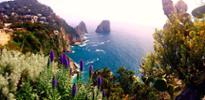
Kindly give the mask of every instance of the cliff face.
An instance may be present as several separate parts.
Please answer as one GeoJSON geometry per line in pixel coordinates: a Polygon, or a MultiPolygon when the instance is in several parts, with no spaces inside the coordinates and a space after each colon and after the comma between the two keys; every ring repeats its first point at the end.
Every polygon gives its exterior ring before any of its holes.
{"type": "Polygon", "coordinates": [[[62,31],[61,30],[62,27],[65,31],[65,35],[70,38],[68,38],[71,43],[76,41],[80,39],[80,37],[77,33],[74,28],[68,25],[65,21],[65,20],[56,15],[51,8],[38,2],[37,0],[16,0],[12,1],[9,1],[0,3],[0,16],[2,16],[1,20],[2,18],[3,23],[10,23],[14,24],[19,23],[37,23],[46,24],[50,26],[54,30],[62,31]]]}
{"type": "Polygon", "coordinates": [[[175,7],[174,9],[173,1],[171,0],[162,0],[163,10],[164,10],[164,14],[168,17],[175,12],[175,7]]]}
{"type": "Polygon", "coordinates": [[[103,20],[105,21],[102,21],[100,25],[97,26],[96,33],[110,33],[110,22],[107,20],[103,20]]]}

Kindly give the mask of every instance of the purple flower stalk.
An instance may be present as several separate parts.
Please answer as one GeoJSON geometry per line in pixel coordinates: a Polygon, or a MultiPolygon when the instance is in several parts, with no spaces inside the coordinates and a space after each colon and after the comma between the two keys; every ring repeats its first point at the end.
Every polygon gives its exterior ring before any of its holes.
{"type": "Polygon", "coordinates": [[[70,64],[70,62],[66,55],[65,54],[61,54],[59,59],[61,63],[65,66],[66,70],[69,66],[70,64]]]}
{"type": "Polygon", "coordinates": [[[101,76],[98,76],[97,81],[98,90],[102,85],[103,81],[101,76]]]}
{"type": "Polygon", "coordinates": [[[74,97],[76,95],[77,91],[77,87],[75,83],[74,83],[72,87],[72,96],[74,97]]]}
{"type": "Polygon", "coordinates": [[[55,55],[53,50],[51,50],[50,53],[50,61],[53,62],[54,58],[55,55]]]}
{"type": "Polygon", "coordinates": [[[65,54],[64,53],[62,54],[63,60],[63,61],[64,66],[67,58],[65,54]]]}
{"type": "Polygon", "coordinates": [[[55,77],[55,75],[52,80],[52,87],[55,88],[57,87],[58,83],[58,81],[55,77]]]}
{"type": "Polygon", "coordinates": [[[93,69],[93,65],[90,65],[89,70],[89,76],[91,77],[94,71],[93,69]]]}
{"type": "Polygon", "coordinates": [[[66,69],[70,68],[69,67],[70,62],[69,61],[66,57],[65,60],[65,64],[64,64],[66,69]]]}
{"type": "Polygon", "coordinates": [[[83,67],[83,61],[81,59],[80,61],[80,71],[84,71],[83,70],[84,65],[83,67]]]}

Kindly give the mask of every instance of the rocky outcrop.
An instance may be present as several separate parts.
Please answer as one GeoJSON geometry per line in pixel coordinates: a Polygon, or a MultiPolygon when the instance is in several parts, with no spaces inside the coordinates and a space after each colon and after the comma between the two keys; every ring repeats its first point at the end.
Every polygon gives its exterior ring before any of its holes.
{"type": "Polygon", "coordinates": [[[205,5],[203,5],[199,7],[194,9],[192,12],[192,15],[195,17],[200,18],[204,18],[205,10],[205,5]]]}
{"type": "Polygon", "coordinates": [[[171,0],[162,0],[163,10],[165,15],[169,18],[171,14],[172,15],[175,11],[175,7],[174,9],[173,1],[171,0]]]}
{"type": "Polygon", "coordinates": [[[96,33],[110,33],[111,29],[110,28],[110,21],[109,20],[106,20],[102,21],[100,25],[99,24],[96,30],[96,33]]]}
{"type": "Polygon", "coordinates": [[[82,20],[79,25],[77,25],[75,29],[77,33],[81,36],[85,34],[86,33],[88,33],[86,25],[82,20]]]}
{"type": "Polygon", "coordinates": [[[188,8],[187,4],[182,0],[179,0],[175,5],[176,10],[178,14],[181,13],[181,14],[185,14],[187,12],[188,8]]]}

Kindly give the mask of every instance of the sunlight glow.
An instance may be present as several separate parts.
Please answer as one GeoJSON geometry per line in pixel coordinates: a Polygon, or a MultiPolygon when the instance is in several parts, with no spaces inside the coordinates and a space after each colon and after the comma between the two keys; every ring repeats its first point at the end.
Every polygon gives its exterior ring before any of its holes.
{"type": "MultiPolygon", "coordinates": [[[[65,18],[67,18],[72,22],[73,20],[78,21],[83,20],[87,20],[100,21],[104,19],[109,19],[109,20],[118,22],[127,23],[138,25],[149,26],[154,27],[159,27],[163,25],[167,18],[165,17],[163,13],[161,0],[39,0],[39,1],[52,7],[56,13],[65,18]]],[[[190,11],[194,8],[196,4],[195,0],[184,0],[188,5],[190,9],[189,8],[190,11]]],[[[173,0],[175,2],[179,0],[173,0]]]]}

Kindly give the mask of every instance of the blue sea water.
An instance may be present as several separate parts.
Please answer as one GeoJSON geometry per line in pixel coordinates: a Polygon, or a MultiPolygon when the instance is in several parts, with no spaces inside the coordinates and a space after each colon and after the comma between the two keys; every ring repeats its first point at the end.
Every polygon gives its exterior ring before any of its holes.
{"type": "Polygon", "coordinates": [[[88,71],[90,63],[91,64],[93,64],[95,70],[100,69],[107,67],[115,73],[119,67],[123,66],[124,67],[130,70],[137,72],[141,63],[142,59],[146,54],[148,52],[151,50],[151,43],[146,40],[139,37],[135,34],[113,32],[109,34],[90,33],[86,33],[85,36],[87,40],[81,45],[76,46],[72,46],[72,53],[69,54],[69,58],[70,56],[77,64],[81,60],[83,60],[85,65],[83,74],[88,75],[88,71]]]}

